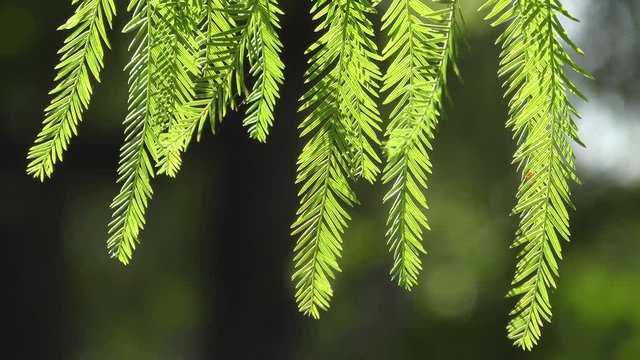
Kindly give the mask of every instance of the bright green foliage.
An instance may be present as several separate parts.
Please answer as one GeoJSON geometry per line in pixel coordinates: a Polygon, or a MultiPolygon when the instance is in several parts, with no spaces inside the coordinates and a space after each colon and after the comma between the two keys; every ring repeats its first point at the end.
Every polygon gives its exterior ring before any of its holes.
{"type": "Polygon", "coordinates": [[[107,30],[112,27],[112,21],[116,11],[113,0],[73,0],[72,4],[78,4],[75,13],[64,25],[60,26],[58,30],[68,30],[72,33],[66,38],[64,46],[60,50],[61,58],[57,67],[56,86],[50,93],[52,100],[50,105],[45,110],[45,118],[42,131],[38,135],[34,145],[30,149],[27,157],[29,161],[27,172],[31,175],[41,180],[52,175],[55,162],[63,160],[63,155],[69,144],[72,136],[77,135],[77,127],[84,111],[89,105],[92,92],[91,76],[100,81],[100,72],[103,67],[104,45],[109,46],[107,35],[107,30]]]}
{"type": "Polygon", "coordinates": [[[222,120],[229,109],[237,109],[236,95],[246,95],[248,91],[245,82],[245,56],[250,64],[249,72],[255,79],[253,87],[246,100],[248,104],[247,113],[244,123],[249,129],[250,137],[265,142],[269,129],[273,122],[273,111],[284,76],[283,71],[284,65],[280,58],[282,47],[277,34],[279,27],[278,15],[282,14],[275,0],[206,0],[206,10],[201,51],[199,61],[203,70],[203,75],[196,84],[197,99],[190,106],[197,121],[200,135],[206,121],[210,121],[212,129],[215,133],[215,123],[222,120]]]}
{"type": "Polygon", "coordinates": [[[157,54],[157,67],[155,71],[159,78],[156,90],[162,98],[158,103],[160,107],[154,115],[158,123],[167,124],[166,128],[162,128],[159,136],[158,151],[157,172],[166,174],[171,177],[175,177],[181,165],[180,151],[185,149],[194,131],[188,131],[191,112],[187,105],[195,99],[193,76],[199,76],[200,70],[197,62],[198,40],[200,36],[198,29],[198,23],[201,8],[197,7],[194,0],[173,0],[172,4],[161,10],[162,20],[160,30],[164,33],[158,41],[157,54]]]}
{"type": "MultiPolygon", "coordinates": [[[[193,1],[189,0],[131,0],[128,10],[133,10],[132,19],[125,28],[124,32],[134,32],[135,36],[130,48],[135,50],[131,61],[127,67],[130,76],[129,107],[129,114],[125,120],[125,143],[121,149],[118,183],[122,184],[121,190],[112,203],[113,219],[110,225],[108,247],[112,256],[127,264],[138,241],[138,235],[144,224],[144,215],[147,203],[152,194],[150,179],[155,174],[151,160],[158,160],[158,153],[163,152],[161,139],[164,132],[169,132],[176,121],[174,115],[182,105],[193,97],[191,75],[198,72],[193,54],[195,21],[192,9],[193,1]]],[[[172,172],[170,158],[166,157],[158,163],[162,171],[172,172]]]]}
{"type": "MultiPolygon", "coordinates": [[[[129,113],[125,120],[125,138],[118,171],[121,190],[112,203],[113,218],[110,224],[108,246],[110,254],[125,264],[129,262],[145,222],[144,214],[152,192],[150,180],[158,172],[174,177],[180,169],[182,156],[197,128],[210,118],[213,127],[216,120],[222,120],[227,110],[236,108],[236,95],[248,94],[244,74],[247,70],[255,80],[247,101],[249,105],[245,122],[252,138],[265,141],[273,121],[273,111],[283,79],[283,64],[280,58],[282,46],[275,31],[279,28],[278,15],[282,14],[275,0],[130,0],[128,8],[133,17],[123,31],[135,35],[130,47],[132,58],[127,68],[130,77],[129,113]],[[251,67],[245,68],[245,57],[251,67]]],[[[29,173],[41,179],[51,174],[55,162],[60,160],[88,104],[91,93],[90,74],[98,80],[103,63],[103,43],[107,44],[106,29],[111,26],[115,8],[111,0],[81,1],[75,14],[61,29],[74,30],[61,51],[62,55],[53,101],[47,111],[44,128],[29,153],[29,173]]]]}
{"type": "Polygon", "coordinates": [[[283,15],[275,0],[253,0],[250,8],[254,13],[248,25],[248,35],[243,45],[246,49],[251,66],[250,73],[256,79],[252,89],[246,100],[248,104],[244,125],[248,127],[249,135],[258,141],[265,142],[274,120],[273,111],[275,103],[279,96],[279,91],[284,79],[283,69],[284,65],[280,57],[282,45],[275,30],[280,28],[278,15],[283,15]]]}
{"type": "Polygon", "coordinates": [[[202,27],[203,36],[201,40],[201,47],[198,61],[202,69],[202,75],[196,82],[195,86],[197,99],[189,105],[193,114],[192,118],[199,127],[198,137],[199,139],[206,120],[210,120],[212,130],[215,134],[215,121],[222,121],[228,109],[235,109],[237,105],[234,96],[245,92],[243,68],[242,44],[248,33],[241,16],[246,8],[241,3],[224,0],[204,0],[205,6],[205,15],[202,27]]]}
{"type": "Polygon", "coordinates": [[[120,192],[111,205],[113,212],[113,219],[110,225],[108,247],[111,255],[118,258],[124,264],[128,263],[138,240],[138,235],[144,224],[144,214],[148,201],[152,194],[150,179],[154,174],[154,169],[150,159],[157,158],[156,147],[158,133],[153,130],[157,125],[153,122],[151,98],[155,95],[152,88],[153,80],[153,45],[157,29],[158,13],[148,0],[132,0],[128,10],[133,10],[133,18],[125,28],[124,32],[135,32],[135,37],[130,47],[135,50],[132,60],[127,67],[130,75],[129,86],[129,114],[125,120],[125,143],[121,150],[118,182],[123,183],[120,192]]]}
{"type": "Polygon", "coordinates": [[[280,58],[282,46],[275,31],[279,28],[278,15],[282,14],[274,0],[239,0],[235,1],[215,0],[201,0],[201,30],[198,37],[200,46],[197,63],[202,70],[202,74],[195,83],[196,98],[184,102],[178,113],[174,131],[170,131],[163,136],[163,150],[160,161],[165,160],[166,170],[161,166],[160,171],[174,177],[180,166],[182,152],[186,150],[197,126],[199,138],[206,121],[210,121],[214,133],[216,121],[222,121],[229,109],[237,109],[236,95],[247,94],[244,76],[246,55],[252,67],[248,70],[255,79],[253,88],[246,101],[248,105],[245,121],[251,137],[260,141],[266,141],[269,129],[273,122],[273,111],[283,79],[283,64],[280,58]]]}
{"type": "Polygon", "coordinates": [[[301,111],[310,110],[309,114],[301,124],[301,136],[311,135],[299,158],[297,182],[302,184],[300,191],[301,205],[297,213],[298,218],[292,227],[294,235],[299,235],[294,260],[296,270],[292,278],[296,283],[296,298],[300,312],[315,318],[319,318],[319,311],[328,309],[330,300],[333,294],[330,281],[340,269],[338,262],[341,252],[342,235],[350,218],[346,210],[358,201],[350,186],[350,178],[357,175],[373,182],[378,171],[378,158],[373,148],[378,142],[376,133],[380,119],[374,100],[378,91],[377,83],[381,76],[376,63],[378,57],[373,39],[372,25],[367,16],[375,11],[369,0],[315,0],[312,10],[315,19],[319,19],[317,31],[322,33],[320,37],[306,52],[311,55],[304,82],[314,84],[302,98],[301,111]]]}
{"type": "MultiPolygon", "coordinates": [[[[305,82],[311,87],[302,97],[300,111],[309,112],[300,125],[301,136],[309,138],[298,160],[299,208],[291,234],[298,236],[294,259],[295,296],[300,311],[317,319],[328,308],[333,294],[331,281],[339,270],[343,234],[350,220],[348,209],[358,202],[351,186],[358,177],[373,183],[380,172],[377,152],[381,120],[377,107],[379,92],[387,95],[383,104],[392,105],[383,147],[387,158],[382,178],[388,189],[384,201],[390,205],[386,234],[393,258],[391,278],[408,291],[417,284],[424,250],[422,235],[429,227],[425,213],[428,203],[425,194],[431,169],[430,151],[442,110],[449,67],[455,68],[458,0],[390,0],[382,21],[388,40],[381,57],[375,44],[371,17],[379,0],[310,0],[319,38],[310,47],[305,82]],[[380,59],[391,63],[384,77],[378,67],[380,59]]],[[[145,212],[152,193],[151,180],[157,173],[175,177],[181,168],[182,156],[194,136],[199,139],[207,121],[214,132],[227,113],[246,103],[244,124],[251,138],[264,143],[274,122],[274,109],[284,78],[279,36],[281,11],[276,0],[129,0],[128,10],[133,17],[123,30],[134,37],[130,46],[128,115],[124,121],[125,139],[118,168],[120,191],[113,201],[108,244],[109,253],[126,265],[130,261],[145,223],[145,212]]],[[[521,249],[510,296],[518,298],[507,333],[516,346],[529,350],[539,341],[543,324],[551,319],[551,308],[548,291],[556,286],[562,239],[569,240],[570,180],[577,181],[570,139],[580,144],[574,119],[579,116],[567,97],[569,93],[584,97],[567,77],[566,68],[588,77],[571,59],[562,46],[581,52],[563,30],[557,16],[572,18],[558,0],[488,0],[484,6],[495,25],[506,25],[499,41],[502,46],[500,75],[506,79],[506,94],[511,97],[509,126],[519,147],[513,159],[522,175],[514,213],[521,217],[514,246],[521,249]]],[[[93,77],[98,82],[115,10],[114,0],[73,0],[77,11],[61,29],[72,30],[61,50],[51,104],[45,111],[44,127],[29,152],[27,173],[41,180],[50,175],[65,151],[91,98],[93,77]]]]}
{"type": "Polygon", "coordinates": [[[392,278],[408,291],[416,284],[421,265],[420,255],[425,252],[422,242],[423,231],[429,228],[424,212],[427,208],[427,201],[423,191],[427,189],[427,178],[432,169],[428,153],[441,112],[443,91],[445,91],[448,63],[455,58],[455,16],[458,0],[447,0],[441,9],[430,8],[423,0],[393,0],[383,18],[383,30],[388,31],[389,41],[383,51],[384,58],[393,60],[384,78],[383,90],[389,92],[385,103],[395,103],[390,116],[391,121],[386,130],[388,139],[385,148],[388,159],[384,172],[383,182],[391,186],[383,201],[391,203],[387,235],[394,261],[391,271],[392,278]]]}
{"type": "Polygon", "coordinates": [[[496,19],[493,26],[507,23],[508,27],[500,39],[502,46],[500,75],[507,78],[507,94],[511,95],[510,106],[510,117],[508,124],[513,130],[519,146],[514,158],[522,174],[522,181],[517,194],[518,203],[512,212],[520,216],[520,224],[513,247],[520,247],[519,258],[510,296],[517,297],[518,301],[511,314],[512,318],[507,328],[509,337],[515,345],[529,350],[540,340],[542,324],[551,320],[551,308],[548,289],[556,287],[555,279],[558,275],[558,261],[561,257],[561,240],[569,240],[569,227],[567,206],[573,207],[570,198],[569,180],[578,181],[575,174],[574,155],[568,139],[581,143],[577,136],[577,127],[573,119],[579,115],[567,97],[567,92],[584,97],[567,77],[565,67],[585,76],[589,76],[573,62],[563,48],[563,43],[578,53],[583,53],[568,37],[557,16],[562,15],[575,20],[566,10],[558,0],[490,0],[484,6],[493,9],[488,17],[496,19]]]}

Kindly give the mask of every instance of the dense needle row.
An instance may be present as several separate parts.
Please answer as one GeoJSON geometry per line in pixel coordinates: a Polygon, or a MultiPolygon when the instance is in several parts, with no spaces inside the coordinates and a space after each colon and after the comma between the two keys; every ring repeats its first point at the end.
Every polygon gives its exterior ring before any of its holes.
{"type": "MultiPolygon", "coordinates": [[[[301,137],[308,140],[298,160],[299,208],[292,228],[297,240],[294,258],[295,297],[300,311],[317,319],[329,306],[333,294],[331,281],[340,270],[342,238],[350,219],[348,210],[358,202],[351,186],[359,177],[373,183],[380,175],[387,189],[384,201],[389,207],[386,236],[393,259],[390,272],[392,279],[408,291],[418,283],[424,253],[423,234],[429,227],[425,212],[428,202],[425,193],[432,167],[429,154],[440,117],[449,68],[458,73],[455,63],[459,0],[386,0],[381,24],[387,40],[379,52],[372,19],[380,0],[312,0],[312,15],[317,24],[318,39],[308,48],[309,63],[304,79],[309,88],[299,101],[306,116],[300,125],[301,137]],[[389,118],[383,122],[378,103],[388,106],[389,118]],[[381,60],[389,64],[384,74],[379,67],[381,60]],[[384,166],[377,152],[380,147],[384,153],[384,166]],[[379,139],[384,126],[385,142],[379,139]]],[[[145,211],[153,192],[151,182],[157,173],[175,177],[181,166],[181,157],[194,136],[199,139],[207,123],[213,132],[229,110],[237,110],[240,97],[246,102],[244,122],[251,137],[264,143],[274,122],[274,109],[284,77],[278,32],[281,13],[276,0],[129,0],[131,19],[123,31],[131,34],[129,73],[129,104],[118,172],[121,189],[111,205],[113,212],[107,244],[110,254],[126,265],[130,261],[145,222],[145,211]]],[[[564,72],[567,67],[586,76],[563,49],[563,43],[581,54],[560,25],[558,15],[572,18],[558,0],[488,0],[485,6],[497,25],[503,24],[501,70],[511,100],[509,125],[519,146],[514,159],[523,175],[514,212],[521,217],[514,246],[522,247],[511,294],[519,298],[507,331],[516,345],[529,350],[538,341],[543,322],[551,320],[548,287],[554,287],[561,255],[560,239],[569,239],[567,204],[571,207],[568,180],[576,180],[569,138],[579,143],[573,118],[578,116],[566,94],[582,95],[564,72]]],[[[51,104],[45,111],[44,126],[28,155],[28,173],[41,180],[52,175],[54,164],[61,160],[90,101],[93,81],[98,81],[116,8],[113,0],[73,0],[77,11],[61,29],[71,31],[62,48],[51,104]]]]}
{"type": "Polygon", "coordinates": [[[564,7],[559,0],[489,0],[484,7],[492,9],[487,18],[495,19],[494,25],[508,24],[507,28],[499,39],[502,49],[499,75],[506,79],[506,94],[511,96],[508,126],[513,129],[514,138],[519,146],[513,158],[522,174],[522,181],[517,193],[518,202],[512,212],[520,217],[520,223],[513,246],[520,249],[516,270],[509,295],[518,299],[515,307],[510,314],[512,318],[507,327],[509,338],[518,346],[524,349],[531,349],[539,340],[543,323],[551,321],[551,307],[548,291],[556,286],[555,279],[558,275],[558,262],[561,258],[561,241],[569,239],[569,219],[567,207],[573,207],[570,198],[569,181],[579,182],[575,174],[574,155],[569,140],[582,144],[577,135],[577,127],[574,119],[580,116],[568,98],[568,93],[585,98],[568,77],[565,68],[580,75],[590,77],[570,58],[563,45],[579,54],[583,53],[569,38],[558,19],[559,15],[576,20],[564,7]]]}

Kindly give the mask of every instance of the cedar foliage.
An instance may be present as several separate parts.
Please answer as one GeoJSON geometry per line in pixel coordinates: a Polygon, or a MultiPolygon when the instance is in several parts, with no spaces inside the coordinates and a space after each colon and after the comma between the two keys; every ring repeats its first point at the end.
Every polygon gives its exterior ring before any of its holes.
{"type": "Polygon", "coordinates": [[[512,248],[520,248],[512,288],[508,296],[518,298],[516,305],[510,314],[512,318],[507,328],[509,337],[515,345],[530,350],[539,340],[543,323],[551,321],[551,307],[548,288],[556,288],[555,279],[558,275],[558,260],[562,259],[561,240],[569,241],[569,219],[567,207],[573,208],[570,197],[569,181],[579,182],[575,172],[574,155],[569,140],[582,144],[577,135],[577,127],[574,119],[580,116],[566,95],[571,94],[585,98],[568,77],[565,68],[584,76],[589,77],[570,57],[562,45],[566,45],[579,55],[583,53],[570,39],[560,23],[558,15],[577,21],[563,6],[559,0],[490,0],[484,6],[492,9],[487,18],[495,19],[493,26],[507,23],[508,27],[499,39],[502,46],[500,75],[506,79],[506,95],[510,97],[510,117],[506,125],[512,128],[518,147],[513,160],[522,174],[522,180],[517,193],[518,202],[512,211],[521,219],[512,248]]]}
{"type": "MultiPolygon", "coordinates": [[[[373,19],[381,0],[311,0],[317,38],[308,48],[307,90],[300,100],[300,111],[306,115],[300,124],[300,137],[307,141],[298,160],[299,207],[291,234],[297,237],[294,259],[295,298],[302,313],[317,318],[329,308],[333,293],[331,282],[339,271],[343,237],[350,220],[349,210],[359,202],[351,186],[360,178],[373,184],[379,176],[387,190],[383,200],[389,209],[386,237],[392,257],[390,276],[399,286],[409,291],[418,284],[425,248],[422,240],[428,228],[426,191],[432,167],[429,156],[442,113],[449,71],[459,74],[455,65],[460,0],[385,0],[380,31],[386,35],[384,46],[378,50],[373,19]],[[389,118],[382,118],[379,105],[389,108],[389,118]]],[[[283,45],[279,38],[281,12],[277,0],[129,0],[127,9],[131,17],[123,31],[130,34],[129,101],[117,178],[121,187],[111,206],[113,213],[107,245],[110,255],[126,265],[130,262],[145,223],[145,212],[152,195],[152,179],[160,173],[175,178],[182,165],[181,157],[194,137],[199,140],[207,123],[213,133],[228,112],[244,106],[244,124],[251,138],[264,143],[274,122],[274,112],[284,80],[283,45]]],[[[505,95],[509,97],[509,125],[518,148],[513,160],[522,176],[513,213],[521,219],[513,246],[520,249],[510,296],[518,298],[507,327],[509,339],[517,346],[529,350],[540,340],[542,326],[551,320],[550,288],[556,288],[562,240],[569,240],[570,181],[578,182],[570,140],[580,144],[575,119],[580,117],[568,98],[570,94],[585,98],[567,74],[567,70],[589,77],[571,58],[566,49],[582,54],[563,29],[558,17],[574,19],[558,0],[487,0],[481,10],[503,31],[497,41],[502,47],[499,76],[505,79],[505,95]]],[[[53,175],[54,165],[61,161],[90,102],[93,84],[99,81],[116,7],[113,0],[72,0],[76,13],[58,29],[70,32],[62,48],[50,104],[45,110],[43,126],[28,154],[27,173],[41,181],[53,175]]]]}

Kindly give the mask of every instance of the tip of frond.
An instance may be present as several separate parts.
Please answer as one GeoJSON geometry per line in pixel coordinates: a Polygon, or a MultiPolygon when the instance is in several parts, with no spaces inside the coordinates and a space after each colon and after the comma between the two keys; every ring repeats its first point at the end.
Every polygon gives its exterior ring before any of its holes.
{"type": "Polygon", "coordinates": [[[523,339],[518,339],[520,340],[516,340],[513,344],[515,347],[519,348],[524,351],[529,351],[530,353],[533,349],[535,345],[535,343],[528,341],[530,342],[523,341],[523,339]]]}
{"type": "Polygon", "coordinates": [[[51,176],[50,175],[46,175],[44,172],[40,171],[32,171],[31,169],[27,169],[27,172],[26,170],[27,175],[39,181],[39,182],[44,183],[47,178],[48,180],[51,176]]]}
{"type": "Polygon", "coordinates": [[[49,158],[45,158],[33,154],[33,150],[30,150],[27,159],[29,162],[26,168],[26,174],[42,182],[49,178],[51,178],[54,170],[52,163],[53,163],[49,158]]]}
{"type": "Polygon", "coordinates": [[[406,291],[410,293],[413,290],[414,284],[410,282],[405,282],[405,283],[398,285],[406,291]]]}
{"type": "Polygon", "coordinates": [[[113,254],[112,257],[117,259],[122,265],[127,266],[130,264],[131,259],[132,258],[127,255],[121,252],[117,254],[113,254]]]}
{"type": "Polygon", "coordinates": [[[320,313],[317,308],[312,308],[314,309],[300,310],[303,314],[303,315],[307,317],[315,320],[319,320],[320,318],[320,313]]]}
{"type": "Polygon", "coordinates": [[[168,177],[173,179],[177,177],[177,174],[179,170],[179,167],[178,169],[174,168],[171,168],[171,169],[167,167],[168,168],[161,168],[157,170],[156,174],[159,175],[164,175],[168,177]]]}
{"type": "Polygon", "coordinates": [[[130,263],[133,255],[131,249],[126,249],[122,246],[116,245],[111,243],[107,243],[107,248],[110,258],[117,260],[121,265],[128,266],[130,263]]]}
{"type": "Polygon", "coordinates": [[[267,139],[268,139],[267,135],[263,134],[259,134],[256,132],[250,132],[249,135],[250,139],[262,144],[267,143],[267,139]]]}
{"type": "Polygon", "coordinates": [[[394,270],[390,271],[391,278],[391,282],[395,283],[399,287],[410,293],[413,289],[418,283],[417,276],[399,275],[394,270]]]}

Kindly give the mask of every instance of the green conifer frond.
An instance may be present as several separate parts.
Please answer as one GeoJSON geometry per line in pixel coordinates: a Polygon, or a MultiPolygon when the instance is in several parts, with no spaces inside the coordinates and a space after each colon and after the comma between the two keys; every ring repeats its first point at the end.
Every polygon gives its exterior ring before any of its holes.
{"type": "Polygon", "coordinates": [[[246,101],[248,106],[243,124],[248,128],[250,136],[258,141],[265,142],[274,119],[273,111],[276,102],[279,97],[279,91],[284,79],[284,64],[281,59],[282,44],[276,31],[280,28],[278,16],[283,15],[276,0],[253,0],[251,5],[255,10],[255,14],[251,19],[248,25],[249,36],[247,36],[244,46],[247,50],[247,54],[251,65],[250,73],[256,79],[251,91],[248,95],[246,101]]]}
{"type": "Polygon", "coordinates": [[[340,269],[338,262],[341,252],[342,235],[350,218],[346,210],[357,202],[349,181],[354,173],[372,181],[377,172],[376,159],[372,144],[379,143],[375,131],[378,127],[379,118],[374,99],[380,74],[376,62],[377,58],[375,45],[372,40],[371,24],[366,15],[375,12],[369,0],[315,0],[312,10],[315,19],[319,19],[320,23],[316,30],[323,34],[306,52],[311,55],[304,82],[314,84],[301,99],[301,111],[309,109],[310,113],[301,124],[301,136],[312,135],[299,157],[297,183],[302,184],[299,194],[301,199],[296,221],[292,226],[294,235],[299,236],[294,252],[295,272],[292,277],[296,284],[296,298],[300,312],[318,319],[321,310],[327,310],[333,293],[330,281],[340,269]]]}
{"type": "Polygon", "coordinates": [[[484,6],[493,9],[488,17],[496,19],[494,25],[509,24],[501,38],[502,48],[500,74],[507,78],[507,94],[511,94],[509,126],[513,129],[519,147],[513,159],[522,172],[522,180],[517,195],[518,203],[512,212],[520,216],[520,224],[513,247],[520,247],[519,259],[509,296],[518,297],[517,303],[511,314],[512,318],[507,328],[509,337],[516,346],[530,350],[540,339],[542,326],[551,319],[552,315],[548,289],[557,287],[555,279],[558,275],[558,262],[561,258],[561,239],[569,241],[569,220],[567,206],[573,207],[570,198],[569,180],[578,181],[575,174],[574,155],[568,139],[581,143],[577,136],[577,128],[574,118],[580,116],[567,97],[567,92],[583,97],[574,84],[567,78],[565,67],[585,76],[589,76],[574,62],[563,48],[563,42],[578,53],[583,53],[568,37],[557,16],[562,15],[575,20],[567,11],[559,0],[490,0],[484,6]]]}
{"type": "Polygon", "coordinates": [[[249,7],[246,0],[206,0],[206,13],[199,61],[202,71],[202,77],[197,81],[195,86],[197,99],[190,104],[198,124],[198,137],[200,139],[205,122],[209,120],[213,132],[215,133],[216,122],[222,121],[229,109],[237,109],[236,95],[241,95],[247,93],[244,77],[244,64],[245,54],[243,45],[249,35],[247,26],[256,8],[249,7]]]}
{"type": "Polygon", "coordinates": [[[158,46],[159,58],[158,69],[164,73],[158,88],[159,94],[164,99],[157,103],[163,107],[156,114],[159,123],[169,123],[168,128],[159,135],[158,163],[158,173],[163,173],[175,177],[181,165],[181,154],[186,148],[193,133],[191,117],[193,113],[188,105],[195,99],[194,83],[193,78],[201,73],[197,62],[198,46],[198,41],[201,35],[198,27],[202,12],[202,6],[197,6],[198,0],[179,0],[161,10],[162,30],[165,34],[158,40],[163,46],[158,46]]]}
{"type": "Polygon", "coordinates": [[[134,38],[129,49],[134,51],[131,62],[126,66],[129,73],[129,113],[125,120],[125,143],[122,148],[118,171],[119,176],[118,183],[122,183],[121,190],[112,203],[113,214],[109,232],[108,248],[112,257],[116,257],[124,264],[128,263],[136,246],[139,233],[144,224],[144,213],[147,203],[153,192],[149,181],[155,173],[151,160],[156,158],[157,135],[154,130],[152,110],[154,92],[152,88],[154,81],[152,48],[156,34],[156,9],[150,4],[151,0],[131,0],[127,11],[132,11],[132,18],[125,28],[123,32],[134,32],[134,38]]]}
{"type": "Polygon", "coordinates": [[[56,86],[50,93],[52,100],[50,104],[45,110],[45,117],[42,130],[38,135],[34,145],[30,148],[27,158],[29,162],[27,169],[27,173],[41,180],[52,175],[55,163],[63,160],[63,155],[69,144],[72,137],[77,134],[77,127],[82,118],[83,112],[89,105],[92,93],[91,77],[100,82],[100,70],[103,68],[104,46],[110,47],[106,32],[112,27],[112,23],[116,10],[113,0],[73,0],[72,5],[78,4],[74,14],[64,25],[60,26],[58,30],[68,30],[72,32],[66,39],[64,45],[58,52],[61,56],[60,61],[57,67],[56,86]]]}
{"type": "MultiPolygon", "coordinates": [[[[385,132],[383,182],[388,189],[383,201],[390,206],[386,234],[393,261],[390,272],[392,280],[409,291],[416,285],[425,252],[422,236],[429,228],[426,191],[432,167],[430,156],[447,89],[447,74],[450,67],[458,74],[455,64],[459,0],[388,0],[382,28],[389,40],[379,57],[373,26],[369,18],[381,0],[312,0],[312,13],[319,38],[308,48],[307,90],[300,100],[300,112],[309,112],[300,125],[300,136],[308,140],[298,159],[297,179],[300,204],[291,234],[298,237],[294,252],[295,297],[300,312],[315,318],[329,308],[333,293],[331,281],[340,270],[343,236],[350,220],[349,209],[359,202],[351,186],[359,177],[374,183],[381,169],[378,151],[381,118],[376,104],[380,92],[385,94],[384,104],[390,105],[390,122],[385,132]],[[379,60],[390,60],[388,71],[383,76],[378,67],[379,60]]],[[[133,15],[123,31],[134,35],[130,46],[128,114],[124,120],[125,134],[118,169],[119,192],[111,204],[113,213],[107,244],[110,255],[128,264],[145,223],[145,212],[152,195],[151,180],[157,173],[175,177],[181,166],[183,154],[194,136],[199,139],[207,121],[214,132],[227,113],[247,103],[243,124],[253,139],[264,143],[274,122],[274,109],[284,81],[283,45],[278,36],[282,13],[276,0],[129,0],[128,11],[133,15]]],[[[513,247],[520,248],[510,296],[518,298],[507,328],[509,338],[522,349],[532,349],[540,339],[542,328],[552,317],[549,293],[556,287],[562,240],[569,240],[570,182],[577,180],[571,141],[581,144],[574,119],[580,117],[568,97],[572,94],[584,97],[569,78],[569,72],[589,77],[568,55],[569,49],[582,54],[563,29],[558,17],[574,19],[558,0],[485,0],[493,25],[506,27],[498,40],[502,47],[499,75],[505,79],[505,94],[510,97],[508,126],[518,147],[513,160],[522,176],[513,213],[520,217],[513,247]]],[[[60,29],[71,30],[60,53],[51,103],[46,109],[43,128],[28,154],[27,173],[41,180],[52,175],[56,162],[60,162],[90,102],[93,81],[99,82],[107,39],[115,14],[114,0],[72,0],[76,12],[60,29]]]]}
{"type": "Polygon", "coordinates": [[[278,16],[282,14],[276,0],[206,0],[206,18],[204,25],[200,62],[204,74],[196,84],[198,99],[191,104],[193,114],[198,114],[198,138],[200,137],[206,120],[210,121],[212,130],[215,134],[215,123],[222,120],[229,109],[235,110],[238,105],[236,97],[249,93],[246,100],[248,107],[244,123],[248,128],[250,136],[260,141],[265,141],[273,121],[273,109],[276,101],[279,97],[279,90],[284,78],[283,70],[284,66],[280,58],[282,45],[276,32],[280,28],[278,16]],[[250,93],[245,82],[245,58],[248,58],[250,66],[249,72],[256,80],[250,93]]]}
{"type": "Polygon", "coordinates": [[[383,91],[389,91],[385,103],[395,103],[386,133],[388,140],[385,148],[388,159],[384,171],[383,182],[391,186],[383,201],[392,203],[387,224],[387,235],[394,261],[390,272],[393,280],[409,291],[417,283],[417,277],[422,267],[420,255],[426,252],[422,244],[422,231],[430,229],[424,212],[427,208],[427,201],[423,191],[427,189],[427,180],[431,165],[428,152],[431,148],[442,106],[442,95],[445,90],[448,64],[455,58],[455,16],[458,0],[441,1],[446,6],[437,10],[427,5],[424,0],[393,0],[383,18],[383,30],[387,29],[389,41],[383,52],[384,59],[393,59],[384,79],[383,91]]]}
{"type": "Polygon", "coordinates": [[[158,151],[162,149],[160,141],[161,134],[169,129],[174,120],[175,111],[191,96],[189,73],[195,71],[187,49],[189,33],[188,17],[184,14],[192,3],[190,0],[131,0],[128,10],[133,10],[132,18],[123,31],[134,33],[134,39],[130,46],[133,51],[132,60],[127,66],[130,76],[129,113],[125,121],[125,143],[121,149],[121,157],[118,172],[119,176],[118,183],[122,184],[121,190],[112,203],[113,214],[109,232],[108,248],[112,256],[127,264],[138,241],[138,236],[145,223],[144,214],[149,200],[153,192],[149,180],[155,175],[152,160],[159,160],[158,151]]]}
{"type": "Polygon", "coordinates": [[[205,122],[210,116],[213,130],[215,119],[223,119],[229,105],[235,107],[231,82],[237,72],[237,59],[240,55],[240,38],[236,35],[242,33],[243,27],[236,27],[233,14],[237,12],[237,6],[230,7],[227,0],[194,0],[188,12],[190,19],[184,31],[188,45],[181,50],[191,74],[198,75],[194,78],[184,76],[184,90],[191,89],[181,102],[177,103],[170,129],[160,135],[160,147],[158,165],[158,173],[164,173],[171,177],[176,177],[182,163],[182,154],[188,147],[196,130],[200,124],[199,138],[205,122]]]}
{"type": "Polygon", "coordinates": [[[182,154],[187,150],[196,129],[198,122],[199,111],[195,110],[187,104],[179,104],[176,109],[174,114],[174,118],[168,131],[160,134],[159,143],[160,147],[158,155],[159,157],[157,164],[158,169],[157,174],[165,174],[170,177],[176,177],[182,165],[182,154]]]}

